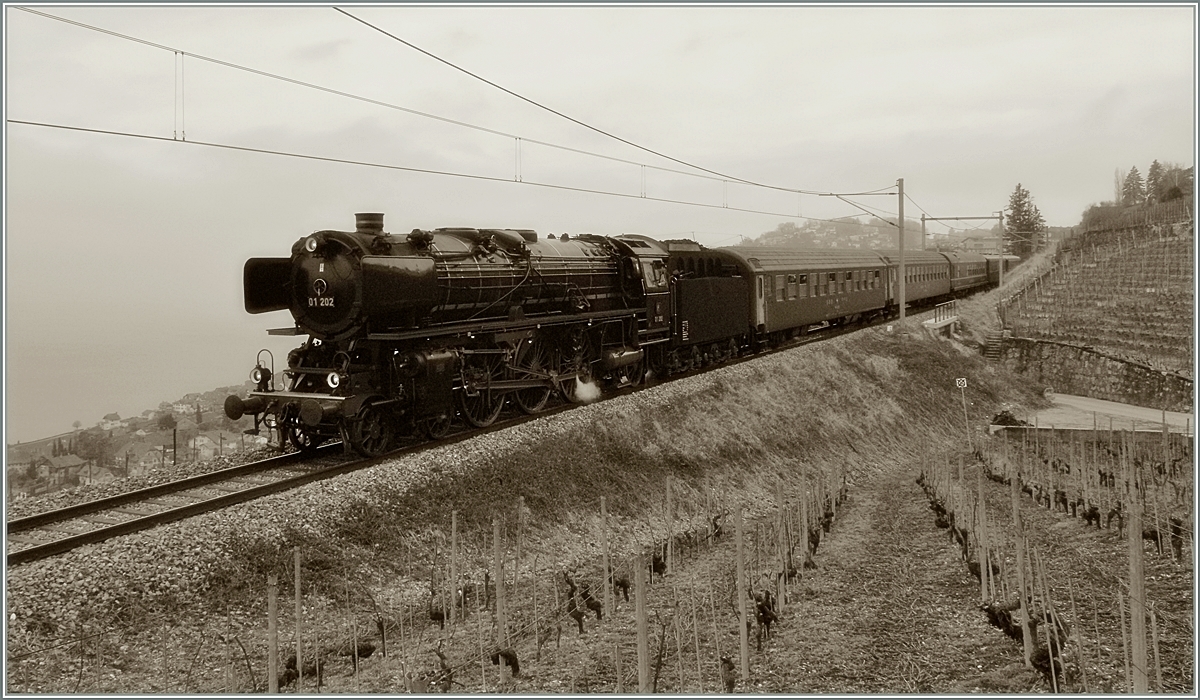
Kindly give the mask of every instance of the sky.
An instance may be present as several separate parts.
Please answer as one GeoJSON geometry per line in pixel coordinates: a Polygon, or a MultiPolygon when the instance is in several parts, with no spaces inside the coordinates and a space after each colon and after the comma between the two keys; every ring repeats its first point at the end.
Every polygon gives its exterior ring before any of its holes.
{"type": "Polygon", "coordinates": [[[863,211],[825,193],[888,192],[848,198],[875,212],[897,213],[896,180],[904,179],[906,218],[990,215],[1003,208],[1019,182],[1052,226],[1074,226],[1088,205],[1112,198],[1114,172],[1136,166],[1143,175],[1152,160],[1191,166],[1196,152],[1196,6],[1059,6],[429,6],[293,7],[204,6],[23,6],[150,43],[140,43],[4,5],[5,171],[4,191],[5,439],[10,445],[94,424],[110,411],[127,417],[190,393],[245,381],[259,349],[271,349],[279,366],[298,339],[267,336],[265,329],[293,324],[287,311],[254,316],[244,312],[240,276],[247,257],[288,255],[293,241],[317,229],[353,229],[355,212],[382,212],[391,232],[447,226],[531,228],[541,232],[642,233],[659,239],[689,237],[710,246],[731,245],[793,220],[863,215],[863,211]],[[218,148],[207,143],[474,176],[435,174],[218,148]],[[151,139],[22,124],[13,120],[155,137],[151,139]],[[320,91],[261,73],[328,88],[320,91]]]}

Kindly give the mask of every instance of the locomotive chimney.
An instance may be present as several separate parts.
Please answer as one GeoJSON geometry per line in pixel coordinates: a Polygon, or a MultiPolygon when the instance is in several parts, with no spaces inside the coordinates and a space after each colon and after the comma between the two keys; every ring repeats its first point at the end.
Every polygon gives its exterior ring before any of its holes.
{"type": "Polygon", "coordinates": [[[383,233],[383,213],[356,213],[356,232],[377,235],[383,233]]]}

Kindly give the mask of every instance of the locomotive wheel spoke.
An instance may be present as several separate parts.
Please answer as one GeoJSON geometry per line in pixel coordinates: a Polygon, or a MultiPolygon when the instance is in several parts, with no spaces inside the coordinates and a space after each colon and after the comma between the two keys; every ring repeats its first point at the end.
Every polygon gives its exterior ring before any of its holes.
{"type": "MultiPolygon", "coordinates": [[[[528,378],[524,370],[531,370],[528,377],[535,377],[542,376],[549,365],[550,354],[545,342],[538,338],[533,338],[523,342],[516,356],[517,369],[514,373],[514,379],[528,378]]],[[[531,414],[536,413],[544,409],[552,391],[550,387],[538,387],[515,391],[514,396],[517,405],[523,413],[531,414]]]]}
{"type": "Polygon", "coordinates": [[[591,362],[592,356],[590,343],[587,334],[582,334],[572,342],[572,350],[564,358],[561,374],[577,374],[576,378],[567,379],[561,382],[561,388],[564,399],[572,403],[584,403],[579,393],[579,386],[581,382],[586,383],[592,383],[591,362]]]}
{"type": "Polygon", "coordinates": [[[393,431],[392,425],[386,412],[369,403],[361,407],[355,420],[351,421],[349,433],[351,445],[357,452],[367,457],[374,457],[384,454],[391,447],[393,431]]]}
{"type": "Polygon", "coordinates": [[[297,426],[293,426],[287,429],[287,436],[292,445],[299,451],[304,452],[310,452],[314,450],[326,440],[326,436],[314,433],[297,426]]]}
{"type": "Polygon", "coordinates": [[[503,392],[491,390],[490,385],[492,380],[503,379],[504,369],[503,355],[478,355],[471,365],[464,369],[464,385],[459,394],[461,411],[466,422],[474,427],[481,428],[490,426],[499,416],[504,404],[505,396],[503,392]]]}
{"type": "Polygon", "coordinates": [[[644,360],[640,360],[632,364],[617,369],[615,377],[615,385],[619,387],[624,386],[640,386],[643,382],[646,372],[644,360]]]}
{"type": "Polygon", "coordinates": [[[444,416],[429,418],[422,422],[421,428],[425,435],[431,439],[437,440],[443,438],[449,433],[452,423],[450,416],[444,416]]]}

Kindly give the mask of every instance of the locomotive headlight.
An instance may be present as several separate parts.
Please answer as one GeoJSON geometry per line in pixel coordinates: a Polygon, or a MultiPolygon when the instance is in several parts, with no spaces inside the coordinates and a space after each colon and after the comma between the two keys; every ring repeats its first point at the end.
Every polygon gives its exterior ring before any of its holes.
{"type": "Polygon", "coordinates": [[[341,379],[339,374],[335,372],[330,372],[327,376],[326,380],[329,387],[335,389],[340,385],[341,379]]]}
{"type": "Polygon", "coordinates": [[[305,250],[310,253],[315,252],[318,246],[318,242],[316,236],[311,236],[306,239],[304,246],[305,250]]]}
{"type": "Polygon", "coordinates": [[[257,383],[261,382],[263,376],[262,371],[260,367],[257,367],[251,372],[250,377],[253,382],[257,383]]]}

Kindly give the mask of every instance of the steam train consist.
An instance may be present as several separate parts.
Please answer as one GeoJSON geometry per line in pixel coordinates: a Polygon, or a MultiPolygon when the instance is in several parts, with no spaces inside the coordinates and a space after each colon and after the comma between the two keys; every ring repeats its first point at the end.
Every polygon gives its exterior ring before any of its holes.
{"type": "MultiPolygon", "coordinates": [[[[386,453],[397,436],[419,432],[434,438],[446,435],[456,417],[477,428],[492,424],[508,404],[530,414],[544,409],[553,395],[577,402],[593,383],[611,386],[638,385],[650,372],[659,377],[719,362],[828,326],[868,321],[898,312],[897,253],[879,250],[797,249],[743,246],[709,249],[691,241],[658,241],[638,234],[540,236],[532,230],[445,228],[392,235],[383,230],[383,214],[357,214],[355,231],[320,230],[296,241],[288,258],[251,258],[244,266],[244,308],[252,314],[288,309],[296,321],[293,327],[269,330],[270,335],[308,335],[308,339],[288,354],[282,390],[277,389],[272,363],[258,362],[251,375],[258,386],[245,397],[228,396],[224,411],[234,421],[247,414],[303,451],[337,437],[366,457],[386,453]]],[[[918,250],[906,253],[906,300],[909,305],[953,298],[997,282],[999,258],[918,250]]]]}

